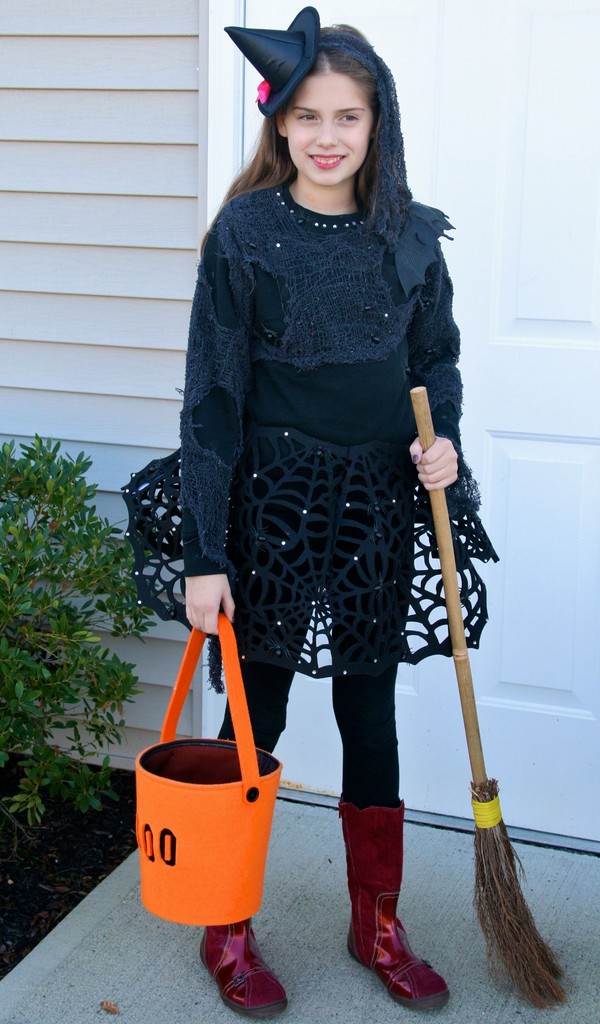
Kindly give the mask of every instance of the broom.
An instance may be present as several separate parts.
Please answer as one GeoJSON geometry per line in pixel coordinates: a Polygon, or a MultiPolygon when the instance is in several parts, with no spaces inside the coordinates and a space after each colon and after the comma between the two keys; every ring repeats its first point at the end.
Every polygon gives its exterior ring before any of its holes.
{"type": "MultiPolygon", "coordinates": [[[[496,973],[505,973],[519,996],[538,1008],[546,1008],[566,1000],[565,993],[558,980],[563,973],[554,953],[539,934],[520,887],[517,866],[522,871],[521,862],[513,850],[501,815],[497,780],[487,778],[483,754],[460,600],[452,536],[444,489],[429,491],[441,568],[453,655],[472,775],[471,790],[475,829],[475,886],[474,901],[480,926],[486,941],[489,963],[496,973]]],[[[424,452],[432,445],[435,438],[426,389],[418,386],[410,391],[420,442],[424,452]]]]}

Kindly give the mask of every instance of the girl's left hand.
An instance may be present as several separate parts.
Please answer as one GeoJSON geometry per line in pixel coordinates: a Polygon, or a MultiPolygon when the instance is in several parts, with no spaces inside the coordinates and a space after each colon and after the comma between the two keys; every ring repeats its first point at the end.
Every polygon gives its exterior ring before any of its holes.
{"type": "Polygon", "coordinates": [[[436,437],[432,446],[424,453],[418,438],[412,444],[409,450],[421,483],[428,491],[447,487],[456,481],[458,474],[458,456],[452,443],[448,438],[436,437]]]}

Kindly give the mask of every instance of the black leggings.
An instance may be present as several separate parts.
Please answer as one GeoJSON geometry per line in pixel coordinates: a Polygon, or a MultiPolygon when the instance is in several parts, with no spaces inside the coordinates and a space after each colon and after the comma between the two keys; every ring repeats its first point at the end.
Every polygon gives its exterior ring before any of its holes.
{"type": "MultiPolygon", "coordinates": [[[[334,676],[332,680],[333,709],[342,741],[343,751],[342,797],[361,809],[370,806],[398,807],[399,803],[399,771],[395,713],[395,685],[397,666],[392,664],[378,676],[334,676]]],[[[242,662],[242,671],[256,747],[272,752],[285,728],[287,705],[294,672],[274,665],[242,662]]],[[[233,740],[234,734],[228,705],[219,737],[233,740]]]]}

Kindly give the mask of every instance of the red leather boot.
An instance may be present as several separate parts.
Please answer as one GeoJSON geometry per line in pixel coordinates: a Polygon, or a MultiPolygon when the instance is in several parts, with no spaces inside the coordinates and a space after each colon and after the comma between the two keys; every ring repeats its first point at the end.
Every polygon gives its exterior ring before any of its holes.
{"type": "Polygon", "coordinates": [[[393,999],[409,1008],[428,1010],[443,1006],[448,1000],[449,992],[444,979],[413,953],[401,923],[395,915],[402,877],[404,803],[397,808],[368,807],[362,810],[342,800],[339,806],[346,849],[348,880],[352,909],[352,918],[348,938],[348,950],[354,958],[377,974],[393,999]]]}
{"type": "Polygon", "coordinates": [[[284,989],[262,958],[249,920],[233,924],[207,927],[201,940],[200,955],[202,961],[216,981],[223,1001],[229,1008],[242,1015],[255,1018],[271,1017],[287,1009],[287,998],[284,989]]]}

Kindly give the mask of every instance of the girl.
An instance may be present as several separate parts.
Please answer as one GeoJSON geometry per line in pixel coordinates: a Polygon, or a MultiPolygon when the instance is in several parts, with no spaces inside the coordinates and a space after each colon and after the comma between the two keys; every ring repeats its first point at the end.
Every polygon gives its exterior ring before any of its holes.
{"type": "MultiPolygon", "coordinates": [[[[231,28],[226,31],[266,79],[259,88],[259,109],[266,116],[256,153],[232,185],[206,238],[191,319],[182,425],[182,504],[187,616],[192,627],[215,634],[219,609],[234,620],[256,746],[272,752],[285,726],[288,696],[294,673],[332,677],[333,706],[343,745],[342,816],[352,914],[348,942],[351,956],[377,973],[394,999],[412,1008],[436,1008],[448,1001],[444,979],[413,953],[395,911],[401,883],[404,804],[400,800],[394,696],[397,662],[450,651],[436,633],[440,595],[427,526],[427,490],[450,486],[463,590],[469,595],[468,636],[475,645],[485,621],[485,592],[468,556],[495,557],[477,517],[477,489],[459,454],[460,377],[456,367],[460,339],[451,312],[452,288],[437,238],[450,226],[442,213],[410,201],[396,93],[390,72],[362,35],[348,26],[320,29],[317,11],[306,7],[285,33],[231,28]],[[437,434],[435,444],[424,454],[416,437],[408,390],[419,382],[427,385],[437,434]]],[[[271,1016],[287,1006],[284,989],[263,960],[249,921],[205,929],[200,952],[228,1007],[247,1016],[271,1016]]],[[[234,738],[228,710],[219,736],[234,738]]]]}

